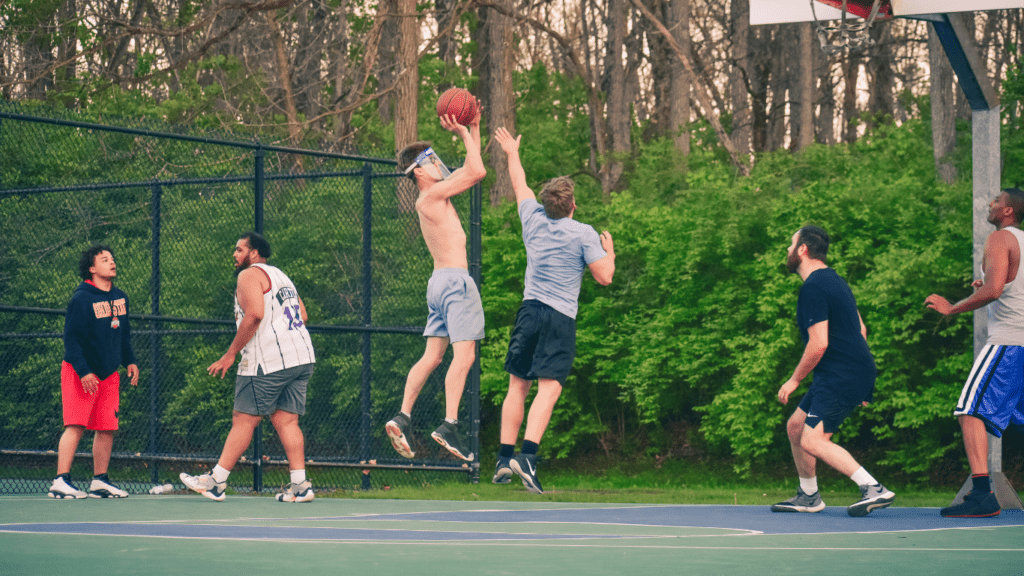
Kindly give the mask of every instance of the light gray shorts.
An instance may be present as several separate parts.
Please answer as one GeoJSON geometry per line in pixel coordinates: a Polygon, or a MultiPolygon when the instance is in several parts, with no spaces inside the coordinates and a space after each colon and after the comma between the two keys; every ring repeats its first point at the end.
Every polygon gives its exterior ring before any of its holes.
{"type": "Polygon", "coordinates": [[[423,336],[448,337],[451,342],[472,341],[481,340],[484,336],[484,316],[480,294],[474,281],[465,268],[445,268],[434,270],[428,284],[427,295],[428,317],[423,336]]]}
{"type": "Polygon", "coordinates": [[[268,416],[279,410],[303,416],[305,411],[307,384],[313,372],[314,364],[306,364],[281,370],[268,374],[263,374],[261,367],[256,376],[237,376],[234,410],[243,413],[256,416],[268,416]]]}

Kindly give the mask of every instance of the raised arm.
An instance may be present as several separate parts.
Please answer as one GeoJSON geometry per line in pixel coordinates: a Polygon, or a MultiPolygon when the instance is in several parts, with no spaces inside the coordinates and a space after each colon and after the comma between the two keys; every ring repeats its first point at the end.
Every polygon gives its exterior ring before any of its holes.
{"type": "Polygon", "coordinates": [[[511,135],[503,126],[495,131],[495,139],[500,145],[507,155],[508,168],[512,186],[518,204],[528,199],[535,199],[535,194],[527,185],[525,172],[522,166],[519,154],[519,150],[521,139],[521,135],[514,138],[511,135]]]}
{"type": "Polygon", "coordinates": [[[949,315],[971,311],[981,308],[998,299],[1001,295],[1005,286],[1009,269],[1010,241],[1015,241],[1011,233],[1003,229],[990,235],[986,242],[984,250],[984,269],[985,281],[980,286],[974,285],[979,288],[971,295],[955,304],[951,304],[944,297],[934,294],[927,297],[925,301],[926,306],[944,315],[949,315]]]}
{"type": "Polygon", "coordinates": [[[458,124],[450,114],[440,117],[442,127],[452,132],[460,137],[466,147],[466,157],[463,166],[453,172],[449,178],[430,186],[428,194],[436,199],[443,199],[452,197],[472,187],[486,177],[486,169],[481,156],[481,144],[479,127],[480,117],[479,106],[476,114],[468,127],[458,124]]]}

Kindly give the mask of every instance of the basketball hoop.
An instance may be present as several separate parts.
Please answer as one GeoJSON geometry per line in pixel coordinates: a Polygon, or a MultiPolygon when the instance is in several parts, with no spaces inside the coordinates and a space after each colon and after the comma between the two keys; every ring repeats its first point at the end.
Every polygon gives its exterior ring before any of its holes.
{"type": "Polygon", "coordinates": [[[816,0],[842,10],[842,18],[839,25],[830,25],[818,19],[815,9],[815,0],[809,0],[814,20],[817,25],[816,32],[823,52],[829,56],[841,53],[865,48],[875,43],[868,33],[876,18],[887,19],[892,17],[891,0],[816,0]],[[848,13],[858,17],[854,20],[847,20],[848,13]]]}

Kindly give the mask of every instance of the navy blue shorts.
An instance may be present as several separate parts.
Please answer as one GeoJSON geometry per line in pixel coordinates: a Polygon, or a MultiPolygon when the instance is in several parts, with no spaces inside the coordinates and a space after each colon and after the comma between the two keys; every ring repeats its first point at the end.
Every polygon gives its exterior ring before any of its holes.
{"type": "Polygon", "coordinates": [[[826,389],[812,386],[810,390],[804,395],[798,407],[807,414],[805,424],[812,428],[816,428],[819,422],[824,422],[824,432],[828,434],[837,432],[840,425],[860,403],[852,404],[826,389]]]}
{"type": "Polygon", "coordinates": [[[524,300],[518,311],[514,328],[510,337],[509,348],[504,367],[509,374],[530,381],[543,378],[557,381],[563,386],[570,373],[576,351],[576,323],[574,319],[537,300],[524,300]]]}

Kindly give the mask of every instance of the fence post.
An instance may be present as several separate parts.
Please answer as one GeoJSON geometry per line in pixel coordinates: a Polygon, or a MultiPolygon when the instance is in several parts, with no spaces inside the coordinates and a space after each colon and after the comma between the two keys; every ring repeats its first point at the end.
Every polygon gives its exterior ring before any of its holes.
{"type": "MultiPolygon", "coordinates": [[[[148,453],[154,455],[159,451],[158,428],[159,383],[161,375],[162,337],[158,332],[163,324],[155,320],[150,322],[150,391],[150,423],[148,453]]],[[[153,183],[151,190],[151,271],[150,287],[151,295],[151,315],[160,316],[160,300],[161,280],[160,257],[162,206],[162,186],[158,183],[153,183]]],[[[158,462],[155,458],[150,460],[151,480],[153,484],[159,484],[159,473],[158,462]]]]}
{"type": "MultiPolygon", "coordinates": [[[[480,358],[480,342],[477,340],[475,358],[469,376],[470,439],[470,448],[475,456],[470,468],[470,481],[475,484],[479,482],[480,444],[479,432],[480,428],[480,379],[481,375],[480,358]]],[[[470,273],[480,292],[482,292],[481,281],[482,241],[482,186],[477,182],[472,191],[470,213],[470,273]]]]}
{"type": "MultiPolygon", "coordinates": [[[[264,170],[264,158],[265,154],[262,146],[258,146],[254,153],[254,228],[257,233],[262,235],[264,230],[264,197],[265,193],[264,170]]],[[[262,419],[254,431],[253,446],[253,490],[257,495],[262,491],[263,485],[262,471],[263,451],[263,436],[262,431],[263,423],[262,419]]]]}
{"type": "MultiPolygon", "coordinates": [[[[365,328],[372,325],[372,210],[373,191],[372,182],[372,166],[367,161],[362,168],[364,198],[363,203],[362,282],[362,321],[365,328]]],[[[369,462],[372,458],[372,400],[371,396],[372,371],[371,362],[372,358],[371,333],[367,331],[362,333],[361,413],[361,448],[360,461],[369,462]]],[[[365,472],[362,476],[361,490],[371,489],[371,477],[365,472]]]]}

